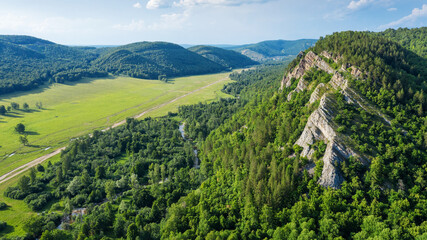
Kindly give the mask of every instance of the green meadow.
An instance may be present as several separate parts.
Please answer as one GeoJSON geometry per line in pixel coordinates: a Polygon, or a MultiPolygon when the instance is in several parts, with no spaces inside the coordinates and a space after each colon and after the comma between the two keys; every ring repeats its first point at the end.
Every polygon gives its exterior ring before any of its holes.
{"type": "Polygon", "coordinates": [[[9,106],[12,101],[20,104],[21,110],[15,110],[9,114],[0,118],[0,176],[40,156],[47,154],[55,149],[66,145],[71,139],[91,132],[97,129],[104,129],[128,117],[134,116],[142,112],[149,111],[141,117],[159,116],[176,111],[179,105],[196,103],[202,101],[209,101],[228,96],[220,91],[224,84],[231,81],[228,77],[229,73],[216,74],[185,77],[171,79],[169,83],[158,81],[137,79],[128,77],[122,77],[99,79],[87,79],[76,83],[62,84],[55,84],[33,91],[1,96],[0,105],[9,106]],[[19,140],[19,134],[15,132],[15,126],[19,123],[23,123],[26,128],[26,132],[29,143],[25,147],[19,140]],[[29,111],[22,110],[22,105],[27,102],[30,107],[29,111]],[[42,109],[36,109],[36,102],[42,102],[42,109]],[[170,103],[169,102],[177,98],[179,99],[170,103]],[[178,97],[188,94],[187,96],[180,98],[178,97]]]}

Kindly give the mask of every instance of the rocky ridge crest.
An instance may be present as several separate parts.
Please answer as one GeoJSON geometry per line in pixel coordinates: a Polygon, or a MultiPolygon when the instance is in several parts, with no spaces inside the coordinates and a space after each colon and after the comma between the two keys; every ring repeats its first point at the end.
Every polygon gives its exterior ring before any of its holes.
{"type": "MultiPolygon", "coordinates": [[[[384,118],[385,122],[390,123],[386,116],[382,115],[373,107],[360,95],[349,86],[349,82],[340,72],[333,69],[323,58],[331,59],[337,64],[341,58],[340,56],[334,57],[329,53],[325,51],[321,53],[321,57],[310,51],[302,58],[297,66],[282,79],[281,88],[292,86],[292,81],[299,81],[297,86],[288,96],[288,101],[292,99],[292,94],[307,89],[308,85],[304,78],[305,73],[312,68],[317,68],[333,75],[330,81],[326,84],[322,83],[318,84],[312,93],[309,102],[310,105],[320,99],[319,106],[309,117],[303,132],[295,144],[300,145],[303,149],[300,155],[311,159],[315,150],[312,146],[315,142],[324,141],[327,145],[323,158],[323,167],[322,174],[319,180],[319,184],[325,187],[339,188],[344,180],[341,173],[340,164],[351,156],[355,157],[364,164],[369,164],[369,160],[352,148],[350,139],[335,130],[339,127],[332,121],[336,114],[336,103],[329,90],[337,90],[341,92],[348,103],[353,104],[364,109],[369,112],[374,112],[384,118]]],[[[340,70],[349,72],[355,78],[363,78],[365,74],[356,67],[348,65],[342,65],[340,70]]]]}

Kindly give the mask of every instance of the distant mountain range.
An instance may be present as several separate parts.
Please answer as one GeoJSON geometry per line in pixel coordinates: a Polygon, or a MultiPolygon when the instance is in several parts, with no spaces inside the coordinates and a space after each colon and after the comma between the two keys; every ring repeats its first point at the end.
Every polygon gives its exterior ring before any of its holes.
{"type": "Polygon", "coordinates": [[[299,40],[278,40],[264,41],[259,43],[228,47],[225,49],[233,50],[251,58],[251,59],[256,61],[279,60],[289,56],[295,56],[300,52],[310,47],[314,46],[317,40],[313,39],[301,39],[299,40]]]}

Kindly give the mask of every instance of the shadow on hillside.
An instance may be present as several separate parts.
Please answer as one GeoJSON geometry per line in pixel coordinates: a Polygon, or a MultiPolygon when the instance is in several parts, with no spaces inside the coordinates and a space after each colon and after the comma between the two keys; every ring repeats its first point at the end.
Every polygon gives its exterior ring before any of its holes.
{"type": "Polygon", "coordinates": [[[23,114],[12,112],[14,113],[8,113],[4,116],[15,118],[23,118],[23,116],[20,116],[23,114]]]}
{"type": "Polygon", "coordinates": [[[8,234],[14,232],[14,227],[10,225],[7,225],[6,228],[3,229],[0,233],[0,237],[3,237],[8,234]]]}
{"type": "Polygon", "coordinates": [[[41,135],[37,132],[33,131],[25,131],[25,134],[28,135],[41,135]]]}
{"type": "Polygon", "coordinates": [[[61,84],[69,86],[74,86],[78,84],[85,84],[93,82],[94,80],[103,79],[114,79],[117,77],[112,76],[108,75],[110,76],[99,78],[87,78],[77,81],[67,81],[63,83],[59,83],[61,84]]]}
{"type": "Polygon", "coordinates": [[[37,109],[29,109],[25,110],[23,109],[18,110],[24,113],[28,113],[39,112],[41,111],[37,109]]]}
{"type": "Polygon", "coordinates": [[[172,79],[168,79],[167,82],[164,83],[169,84],[175,84],[173,83],[177,80],[172,79]]]}
{"type": "MultiPolygon", "coordinates": [[[[47,83],[47,82],[35,88],[27,90],[16,91],[11,93],[5,94],[0,94],[0,100],[6,102],[13,102],[9,100],[23,95],[36,94],[42,93],[50,89],[52,85],[57,84],[55,83],[47,83]]],[[[116,77],[112,76],[106,76],[108,77],[92,78],[87,78],[77,81],[69,81],[62,83],[58,83],[60,84],[72,86],[79,84],[89,83],[95,80],[100,79],[113,79],[116,77]]]]}
{"type": "Polygon", "coordinates": [[[41,149],[39,148],[43,148],[46,146],[36,145],[28,144],[25,146],[35,148],[41,149]]]}

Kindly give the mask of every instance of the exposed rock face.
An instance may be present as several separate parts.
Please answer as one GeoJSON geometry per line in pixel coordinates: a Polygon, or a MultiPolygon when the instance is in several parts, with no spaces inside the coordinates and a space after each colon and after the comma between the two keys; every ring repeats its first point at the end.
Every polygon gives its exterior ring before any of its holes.
{"type": "Polygon", "coordinates": [[[294,69],[293,71],[285,76],[281,83],[281,89],[282,91],[284,87],[288,87],[291,86],[292,82],[291,83],[292,78],[298,79],[302,77],[305,73],[306,71],[315,66],[324,71],[330,74],[334,73],[335,71],[321,58],[311,51],[306,54],[306,55],[294,69]]]}
{"type": "Polygon", "coordinates": [[[309,103],[312,104],[316,101],[322,97],[323,93],[327,91],[329,89],[329,85],[325,85],[324,83],[321,83],[317,85],[310,98],[309,103]]]}
{"type": "MultiPolygon", "coordinates": [[[[334,74],[329,83],[325,84],[321,83],[317,85],[310,98],[310,105],[320,98],[320,102],[319,106],[310,116],[302,134],[295,144],[304,148],[300,156],[311,158],[315,150],[311,145],[318,141],[322,141],[326,143],[327,147],[323,157],[323,166],[322,175],[319,180],[319,184],[325,187],[339,188],[344,180],[341,174],[339,167],[340,163],[351,156],[360,158],[359,154],[346,144],[335,130],[338,126],[334,124],[333,119],[336,113],[334,111],[336,104],[332,96],[327,94],[327,90],[332,89],[340,90],[347,102],[362,106],[362,97],[359,95],[348,86],[348,81],[338,72],[334,70],[321,58],[312,52],[309,52],[300,62],[296,68],[283,79],[282,86],[290,87],[292,78],[300,79],[297,88],[288,95],[288,100],[292,97],[292,93],[301,91],[308,87],[303,74],[312,67],[317,67],[324,71],[334,74]]],[[[327,52],[322,52],[322,56],[331,59],[333,55],[327,52]]],[[[358,77],[363,75],[357,68],[353,68],[359,74],[358,77]]],[[[339,56],[332,60],[337,61],[341,58],[339,56]]]]}
{"type": "Polygon", "coordinates": [[[334,100],[329,97],[326,94],[321,98],[319,107],[310,115],[305,128],[299,139],[297,140],[296,144],[302,146],[303,150],[300,156],[311,158],[315,150],[310,146],[318,141],[323,141],[328,144],[323,157],[323,168],[321,177],[319,180],[319,184],[325,187],[339,188],[344,180],[340,172],[339,164],[351,156],[357,157],[358,155],[354,150],[342,143],[342,142],[334,129],[336,128],[332,120],[333,118],[333,106],[335,105],[334,100]]]}
{"type": "Polygon", "coordinates": [[[336,133],[332,125],[333,121],[333,117],[329,108],[329,105],[334,105],[331,99],[325,95],[324,95],[320,101],[320,105],[310,116],[305,127],[303,132],[300,137],[295,144],[303,147],[302,156],[310,158],[314,152],[314,149],[309,146],[320,140],[327,142],[332,139],[336,138],[336,133]]]}
{"type": "Polygon", "coordinates": [[[325,187],[339,188],[344,180],[341,174],[339,167],[340,163],[346,160],[351,156],[358,156],[358,154],[348,147],[343,144],[335,138],[328,142],[326,150],[324,154],[323,161],[324,165],[323,166],[322,174],[319,180],[319,184],[325,187]]]}

